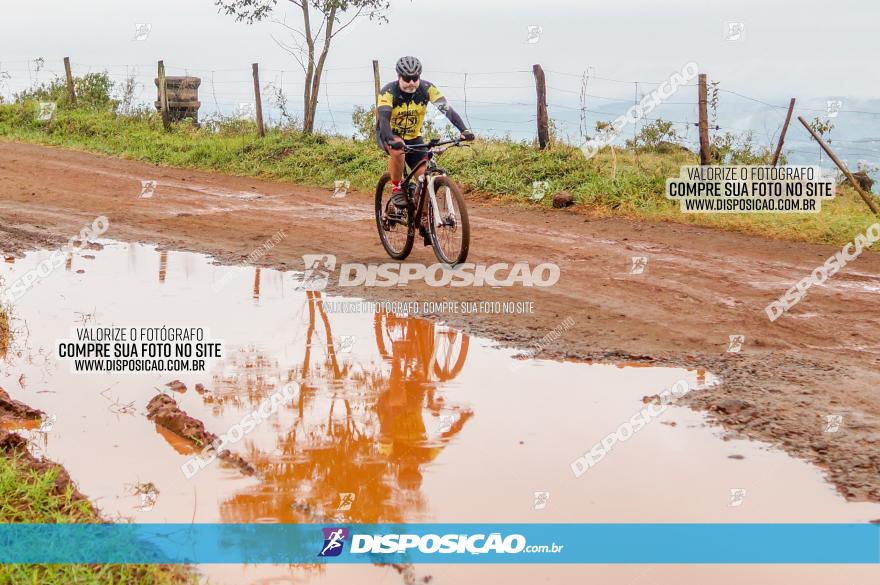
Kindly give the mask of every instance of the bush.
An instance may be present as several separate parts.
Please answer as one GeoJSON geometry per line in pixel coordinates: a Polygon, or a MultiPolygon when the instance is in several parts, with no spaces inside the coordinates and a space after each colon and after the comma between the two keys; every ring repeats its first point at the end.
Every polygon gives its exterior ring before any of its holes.
{"type": "Polygon", "coordinates": [[[356,105],[353,110],[351,119],[359,137],[363,140],[372,142],[376,142],[376,106],[374,105],[367,109],[360,105],[356,105]]]}
{"type": "MultiPolygon", "coordinates": [[[[116,108],[119,102],[111,97],[114,85],[105,71],[100,73],[90,73],[83,76],[74,78],[74,84],[77,101],[77,107],[106,110],[116,108]]],[[[20,103],[27,101],[42,101],[55,102],[59,108],[71,108],[66,80],[57,76],[52,82],[42,83],[34,87],[15,94],[14,98],[15,102],[20,103]]]]}
{"type": "Polygon", "coordinates": [[[677,150],[682,150],[684,147],[679,144],[679,137],[674,127],[674,123],[662,119],[658,119],[643,126],[637,135],[634,139],[626,140],[626,147],[632,149],[661,153],[673,152],[677,150]]]}
{"type": "Polygon", "coordinates": [[[718,164],[741,165],[754,165],[769,164],[773,154],[768,147],[761,148],[754,144],[754,136],[752,131],[748,131],[738,136],[730,132],[715,137],[711,147],[712,160],[718,164]]]}

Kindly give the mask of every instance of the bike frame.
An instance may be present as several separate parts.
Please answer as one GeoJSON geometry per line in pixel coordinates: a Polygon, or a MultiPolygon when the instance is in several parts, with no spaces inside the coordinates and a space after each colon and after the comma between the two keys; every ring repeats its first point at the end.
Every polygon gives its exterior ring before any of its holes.
{"type": "MultiPolygon", "coordinates": [[[[404,146],[404,152],[426,151],[427,158],[423,160],[405,176],[402,182],[406,188],[405,192],[409,195],[408,187],[413,177],[422,165],[425,165],[424,180],[418,185],[415,195],[419,200],[411,202],[416,213],[410,217],[421,218],[425,199],[424,193],[427,188],[436,228],[443,224],[440,221],[440,212],[436,197],[434,182],[437,177],[446,175],[445,170],[436,166],[434,155],[439,154],[451,147],[460,145],[461,139],[453,139],[444,141],[437,141],[433,140],[423,145],[411,146],[404,146]],[[437,147],[445,147],[438,150],[437,147]]],[[[447,192],[447,209],[453,209],[451,193],[447,192]]],[[[414,218],[413,225],[417,225],[414,218]]]]}

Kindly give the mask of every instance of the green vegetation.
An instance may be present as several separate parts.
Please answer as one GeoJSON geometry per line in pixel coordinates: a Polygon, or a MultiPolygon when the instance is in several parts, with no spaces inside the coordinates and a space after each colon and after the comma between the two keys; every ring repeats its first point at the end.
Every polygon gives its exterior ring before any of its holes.
{"type": "MultiPolygon", "coordinates": [[[[4,454],[0,459],[0,523],[97,523],[103,521],[87,500],[76,498],[70,485],[62,492],[55,486],[60,468],[53,466],[47,469],[34,470],[22,456],[4,454]]],[[[30,583],[67,585],[72,583],[83,584],[166,584],[195,583],[195,576],[184,568],[155,565],[8,565],[0,565],[0,585],[30,583]]]]}
{"type": "MultiPolygon", "coordinates": [[[[696,155],[679,146],[672,126],[660,120],[644,126],[639,136],[624,149],[606,148],[588,161],[579,149],[557,142],[547,151],[538,151],[532,144],[507,140],[478,140],[470,148],[454,149],[443,155],[442,164],[467,191],[522,205],[551,205],[549,195],[539,202],[531,202],[534,181],[548,181],[548,194],[565,190],[575,197],[574,211],[593,216],[616,216],[696,224],[802,241],[844,243],[875,221],[865,205],[849,187],[839,187],[837,200],[824,202],[821,214],[682,214],[664,195],[666,178],[678,175],[680,165],[699,163],[696,155]]],[[[50,122],[37,121],[35,97],[58,95],[58,83],[17,96],[16,104],[0,105],[0,136],[10,139],[67,147],[171,166],[203,169],[330,188],[334,180],[348,179],[354,188],[370,194],[387,161],[373,141],[373,109],[357,108],[352,117],[359,135],[348,138],[302,133],[290,116],[282,126],[268,129],[265,139],[258,139],[254,124],[246,120],[213,117],[205,120],[200,129],[181,122],[165,133],[157,113],[148,109],[116,108],[108,93],[80,100],[78,108],[70,108],[62,93],[56,114],[50,122]]],[[[752,164],[766,160],[767,150],[756,151],[750,137],[717,136],[715,157],[727,163],[752,164]]],[[[92,74],[91,81],[77,80],[81,86],[107,89],[99,74],[92,74]]],[[[430,132],[444,136],[445,131],[433,127],[430,132]]]]}
{"type": "MultiPolygon", "coordinates": [[[[69,482],[59,481],[60,467],[42,463],[38,464],[16,449],[0,449],[0,523],[101,523],[106,522],[87,500],[77,494],[69,482]]],[[[0,566],[0,585],[29,583],[66,585],[73,584],[155,584],[166,585],[196,582],[196,575],[185,567],[156,565],[64,565],[4,564],[0,566]]],[[[6,312],[0,307],[0,357],[9,341],[8,319],[6,312]]]]}
{"type": "MultiPolygon", "coordinates": [[[[103,109],[108,109],[116,107],[118,101],[111,98],[113,83],[105,73],[90,73],[74,79],[74,84],[77,101],[77,107],[103,109]]],[[[71,108],[66,80],[57,76],[53,81],[37,85],[30,89],[15,94],[14,99],[17,104],[29,101],[42,101],[55,102],[59,108],[71,108]]]]}

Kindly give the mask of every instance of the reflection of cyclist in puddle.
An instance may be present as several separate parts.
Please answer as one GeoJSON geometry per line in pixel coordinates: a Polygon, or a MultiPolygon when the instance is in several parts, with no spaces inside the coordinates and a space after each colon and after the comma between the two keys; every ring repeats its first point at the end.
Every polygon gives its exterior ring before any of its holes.
{"type": "Polygon", "coordinates": [[[472,414],[469,410],[447,405],[435,390],[438,384],[454,379],[463,367],[468,347],[467,336],[428,321],[378,314],[375,319],[376,340],[385,368],[356,372],[349,363],[337,360],[330,320],[323,309],[320,292],[308,294],[309,307],[305,365],[292,375],[302,384],[295,425],[284,429],[275,441],[276,452],[253,449],[246,455],[263,479],[260,485],[240,493],[221,505],[223,522],[251,522],[269,517],[282,522],[352,521],[365,523],[406,521],[425,509],[424,496],[419,492],[422,482],[422,467],[438,455],[447,439],[456,435],[472,414]],[[322,343],[318,330],[323,328],[326,336],[322,343]],[[355,495],[343,501],[344,494],[355,495]]]}
{"type": "Polygon", "coordinates": [[[435,458],[442,449],[442,441],[456,435],[472,415],[471,410],[445,407],[442,398],[435,397],[436,382],[452,379],[460,372],[467,350],[467,337],[426,320],[398,317],[392,314],[381,313],[376,315],[376,337],[383,359],[391,365],[390,375],[376,405],[380,426],[379,448],[397,468],[398,485],[405,489],[418,489],[422,483],[421,466],[435,458]],[[430,413],[430,425],[426,425],[424,414],[426,408],[430,413]],[[452,414],[440,416],[444,411],[452,414]]]}

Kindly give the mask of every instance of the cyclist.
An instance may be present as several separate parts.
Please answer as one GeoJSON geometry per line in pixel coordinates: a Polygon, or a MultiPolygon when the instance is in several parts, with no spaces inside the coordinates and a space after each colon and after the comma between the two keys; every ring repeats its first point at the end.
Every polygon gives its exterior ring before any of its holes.
{"type": "MultiPolygon", "coordinates": [[[[396,68],[398,79],[384,86],[380,92],[377,106],[377,141],[380,148],[390,155],[388,166],[392,188],[391,202],[399,215],[407,205],[407,198],[400,186],[402,180],[404,160],[411,170],[426,157],[425,153],[417,151],[404,154],[404,145],[424,144],[421,134],[428,102],[433,103],[460,132],[462,140],[474,140],[474,134],[466,126],[459,114],[454,111],[438,88],[427,80],[421,79],[422,65],[416,57],[404,56],[397,61],[396,68]]],[[[415,178],[424,173],[424,165],[418,169],[415,178]]],[[[426,220],[423,214],[422,228],[426,220]]]]}

